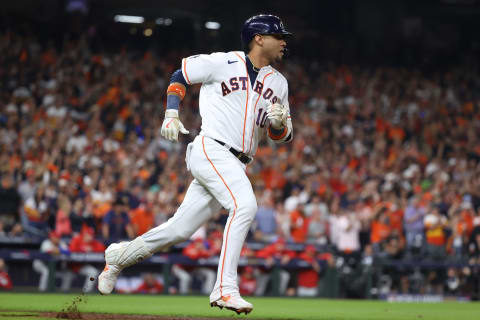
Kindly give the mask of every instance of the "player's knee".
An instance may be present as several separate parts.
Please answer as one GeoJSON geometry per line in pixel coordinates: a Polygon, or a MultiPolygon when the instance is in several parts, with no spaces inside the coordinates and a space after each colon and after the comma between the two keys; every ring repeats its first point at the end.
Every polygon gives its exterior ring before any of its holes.
{"type": "Polygon", "coordinates": [[[255,216],[258,209],[258,207],[257,202],[255,198],[254,198],[250,200],[248,205],[249,211],[250,212],[255,216]]]}
{"type": "Polygon", "coordinates": [[[249,220],[253,220],[255,217],[256,213],[258,209],[258,206],[255,198],[251,199],[248,199],[250,200],[243,202],[242,208],[245,213],[245,218],[249,220]]]}

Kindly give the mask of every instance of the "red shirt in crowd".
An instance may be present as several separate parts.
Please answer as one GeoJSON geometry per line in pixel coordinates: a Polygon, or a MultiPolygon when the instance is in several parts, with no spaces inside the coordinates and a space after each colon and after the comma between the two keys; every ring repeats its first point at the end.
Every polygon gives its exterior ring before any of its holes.
{"type": "Polygon", "coordinates": [[[389,210],[388,214],[390,225],[390,229],[392,230],[396,230],[400,233],[402,233],[403,229],[403,222],[404,210],[402,209],[398,209],[396,210],[389,210]]]}
{"type": "MultiPolygon", "coordinates": [[[[297,282],[299,287],[313,288],[317,287],[319,279],[318,270],[314,270],[313,265],[312,268],[306,269],[302,269],[298,274],[297,282]]],[[[312,265],[316,261],[315,258],[315,248],[309,244],[305,249],[305,252],[302,252],[298,257],[298,258],[307,262],[312,265]]]]}
{"type": "Polygon", "coordinates": [[[10,277],[7,272],[3,271],[0,271],[0,289],[2,289],[11,290],[13,287],[13,285],[10,277]]]}
{"type": "MultiPolygon", "coordinates": [[[[92,228],[88,227],[83,227],[81,233],[72,238],[69,248],[71,252],[85,253],[100,252],[104,252],[105,248],[104,244],[94,239],[94,232],[92,228]]],[[[73,263],[72,262],[71,267],[73,271],[78,272],[81,267],[81,264],[73,263]]]]}
{"type": "Polygon", "coordinates": [[[135,293],[154,294],[161,294],[163,291],[163,286],[160,282],[156,281],[152,283],[148,283],[144,281],[140,286],[133,291],[135,293]]]}
{"type": "Polygon", "coordinates": [[[265,247],[257,252],[257,257],[266,259],[269,258],[275,258],[280,259],[285,256],[289,257],[291,259],[295,258],[296,254],[294,251],[290,250],[287,249],[285,245],[285,240],[281,239],[280,239],[275,242],[265,247]]]}
{"type": "Polygon", "coordinates": [[[205,240],[199,238],[191,242],[188,246],[183,249],[183,254],[191,259],[195,260],[203,258],[207,258],[211,256],[211,254],[207,247],[206,247],[204,242],[205,240]]]}
{"type": "Polygon", "coordinates": [[[254,275],[254,271],[252,267],[251,266],[247,266],[244,270],[240,276],[239,288],[240,294],[245,296],[252,295],[255,293],[257,284],[254,275]]]}
{"type": "Polygon", "coordinates": [[[94,239],[93,239],[89,241],[85,241],[85,239],[84,235],[80,234],[79,234],[72,239],[70,245],[70,251],[73,252],[81,252],[85,253],[96,252],[102,252],[106,249],[105,248],[104,244],[94,239]]]}

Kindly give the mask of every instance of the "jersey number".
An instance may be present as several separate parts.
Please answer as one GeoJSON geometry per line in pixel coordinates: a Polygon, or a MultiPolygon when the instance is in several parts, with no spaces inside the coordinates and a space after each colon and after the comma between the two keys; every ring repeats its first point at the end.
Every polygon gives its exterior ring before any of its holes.
{"type": "Polygon", "coordinates": [[[267,114],[266,112],[262,112],[264,111],[263,108],[260,108],[259,110],[258,117],[256,121],[256,125],[261,127],[262,129],[263,127],[264,129],[267,118],[267,114]]]}

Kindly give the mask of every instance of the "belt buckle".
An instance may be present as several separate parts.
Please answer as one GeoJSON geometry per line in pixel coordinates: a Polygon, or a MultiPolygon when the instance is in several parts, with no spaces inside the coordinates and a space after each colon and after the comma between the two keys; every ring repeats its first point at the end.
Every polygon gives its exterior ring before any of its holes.
{"type": "Polygon", "coordinates": [[[248,161],[244,164],[250,164],[248,163],[252,162],[252,158],[243,153],[236,150],[228,144],[223,142],[221,142],[221,143],[217,140],[214,140],[221,144],[224,143],[223,144],[223,146],[228,150],[238,159],[243,163],[242,158],[243,157],[245,157],[247,160],[248,161]]]}
{"type": "Polygon", "coordinates": [[[252,160],[252,158],[243,153],[239,153],[239,155],[237,157],[241,162],[245,164],[249,164],[252,160]],[[242,160],[242,157],[245,157],[246,161],[247,162],[243,162],[242,160]]]}

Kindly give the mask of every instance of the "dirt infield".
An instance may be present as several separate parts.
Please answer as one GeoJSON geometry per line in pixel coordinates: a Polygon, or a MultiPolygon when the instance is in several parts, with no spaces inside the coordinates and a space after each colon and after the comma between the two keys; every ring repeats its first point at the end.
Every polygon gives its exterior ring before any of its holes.
{"type": "Polygon", "coordinates": [[[34,317],[56,319],[70,319],[93,320],[168,320],[231,320],[232,317],[219,318],[215,317],[208,318],[204,317],[187,317],[144,315],[123,314],[103,313],[81,312],[78,308],[80,304],[87,303],[88,299],[87,296],[82,293],[74,298],[69,304],[62,308],[60,312],[28,312],[28,313],[20,311],[0,311],[0,319],[13,317],[17,318],[34,317]]]}
{"type": "MultiPolygon", "coordinates": [[[[39,316],[47,318],[49,317],[59,319],[72,319],[95,320],[150,320],[167,320],[165,319],[174,320],[232,320],[232,317],[226,318],[204,318],[194,317],[196,318],[188,317],[172,317],[164,316],[142,315],[113,314],[89,313],[82,313],[78,314],[79,318],[71,318],[65,317],[59,313],[40,313],[39,316]]],[[[66,316],[72,316],[71,315],[66,316]]]]}
{"type": "MultiPolygon", "coordinates": [[[[95,320],[105,319],[120,320],[163,320],[167,319],[178,320],[222,320],[222,318],[203,318],[170,317],[166,316],[144,315],[120,314],[91,313],[80,312],[78,308],[80,304],[85,304],[88,302],[87,297],[83,292],[82,294],[75,297],[72,302],[65,307],[59,312],[40,313],[40,316],[48,318],[48,317],[58,319],[72,319],[95,320]]],[[[224,319],[233,319],[231,318],[223,318],[224,319]]]]}
{"type": "Polygon", "coordinates": [[[17,318],[19,319],[28,317],[29,318],[36,317],[44,319],[46,318],[51,319],[59,319],[104,320],[232,320],[233,317],[218,318],[218,317],[211,318],[199,317],[177,317],[165,316],[143,315],[119,314],[91,313],[78,312],[76,313],[54,312],[27,312],[14,311],[0,311],[0,320],[3,318],[17,318]]]}

